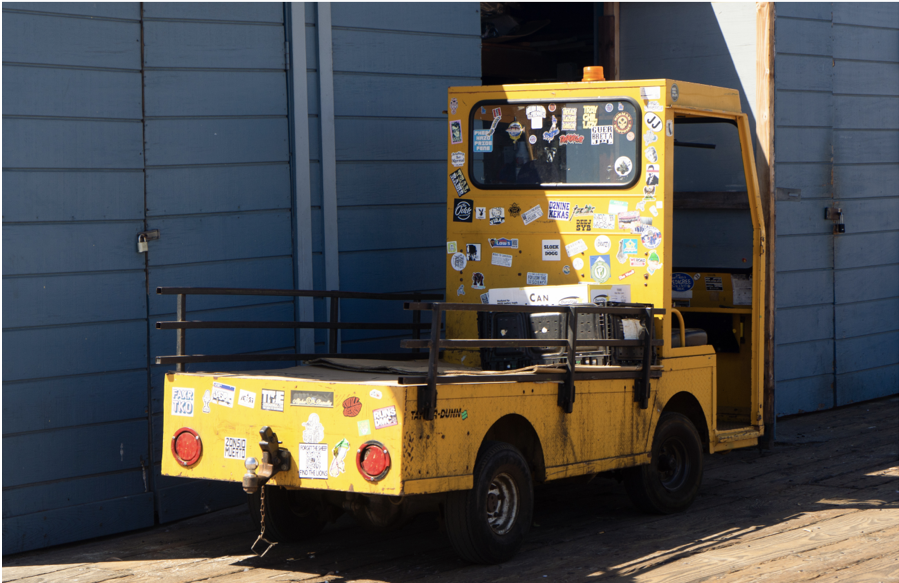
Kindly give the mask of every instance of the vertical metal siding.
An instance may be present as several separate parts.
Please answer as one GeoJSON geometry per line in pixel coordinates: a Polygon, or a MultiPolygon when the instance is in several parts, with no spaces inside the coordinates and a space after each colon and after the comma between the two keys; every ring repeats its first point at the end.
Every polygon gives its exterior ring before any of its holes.
{"type": "Polygon", "coordinates": [[[143,226],[143,150],[141,124],[140,31],[138,4],[4,3],[3,8],[3,184],[3,340],[3,473],[3,554],[148,526],[153,523],[153,495],[147,491],[144,469],[149,462],[147,391],[146,286],[143,257],[136,252],[136,236],[143,226]],[[35,464],[23,451],[53,451],[53,464],[35,464]]]}

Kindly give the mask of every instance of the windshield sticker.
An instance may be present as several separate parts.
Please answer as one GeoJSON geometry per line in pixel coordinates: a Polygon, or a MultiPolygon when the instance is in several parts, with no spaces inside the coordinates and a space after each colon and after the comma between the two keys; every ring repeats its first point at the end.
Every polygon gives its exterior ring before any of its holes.
{"type": "Polygon", "coordinates": [[[594,247],[597,252],[601,254],[608,253],[611,248],[611,241],[609,237],[604,235],[599,235],[594,241],[594,247]]]}
{"type": "Polygon", "coordinates": [[[481,244],[467,244],[466,249],[468,256],[468,261],[481,261],[481,244]]]}
{"type": "Polygon", "coordinates": [[[577,134],[567,134],[560,137],[560,145],[573,144],[582,144],[585,138],[583,135],[577,134]]]}
{"type": "Polygon", "coordinates": [[[561,129],[564,131],[577,131],[577,108],[565,108],[563,107],[561,111],[562,115],[562,124],[561,129]]]}
{"type": "Polygon", "coordinates": [[[615,107],[613,103],[607,103],[605,106],[605,111],[608,113],[610,113],[614,111],[614,107],[615,107]]]}
{"type": "Polygon", "coordinates": [[[620,134],[625,134],[631,130],[633,126],[633,118],[629,112],[621,111],[616,114],[613,121],[614,130],[620,134]]]}
{"type": "Polygon", "coordinates": [[[460,252],[456,252],[451,258],[451,265],[455,271],[463,271],[467,265],[467,258],[465,254],[460,252]]]}
{"type": "Polygon", "coordinates": [[[633,169],[633,164],[629,157],[624,156],[620,156],[616,161],[614,167],[616,174],[621,177],[625,177],[631,173],[633,169]]]}
{"type": "Polygon", "coordinates": [[[543,120],[546,116],[546,109],[541,105],[532,105],[526,107],[526,117],[531,120],[531,129],[538,130],[543,128],[543,120]]]}
{"type": "Polygon", "coordinates": [[[596,229],[607,230],[614,229],[615,219],[615,215],[611,213],[609,214],[594,214],[593,219],[593,228],[596,229]]]}
{"type": "Polygon", "coordinates": [[[240,405],[249,408],[254,408],[256,394],[250,391],[245,390],[241,389],[239,394],[238,403],[240,405]]]}
{"type": "Polygon", "coordinates": [[[243,460],[246,456],[246,444],[247,440],[245,438],[225,437],[224,454],[225,459],[234,459],[243,460]]]}
{"type": "Polygon", "coordinates": [[[565,247],[568,257],[571,257],[587,250],[587,246],[583,239],[578,240],[566,245],[565,247]]]}
{"type": "Polygon", "coordinates": [[[598,121],[596,115],[599,106],[593,105],[584,105],[583,108],[582,121],[583,129],[588,129],[592,128],[597,125],[598,121]]]}
{"type": "Polygon", "coordinates": [[[529,225],[532,222],[542,217],[543,215],[542,209],[539,204],[535,206],[524,213],[523,212],[522,219],[525,226],[529,225]]]}
{"type": "Polygon", "coordinates": [[[450,122],[451,144],[459,144],[463,143],[462,128],[460,120],[454,120],[450,122]]]}
{"type": "Polygon", "coordinates": [[[605,283],[611,276],[611,269],[609,259],[609,255],[601,255],[597,256],[590,256],[590,273],[593,280],[599,283],[605,283]]]}
{"type": "Polygon", "coordinates": [[[557,117],[553,114],[551,124],[551,128],[547,131],[543,133],[543,139],[548,142],[552,142],[555,138],[555,137],[559,135],[560,131],[557,126],[557,117]]]}
{"type": "Polygon", "coordinates": [[[262,410],[282,412],[284,411],[285,392],[281,391],[262,389],[262,393],[261,406],[262,410]]]}
{"type": "Polygon", "coordinates": [[[627,133],[626,138],[629,141],[634,141],[635,137],[635,133],[632,131],[631,131],[627,133]]]}
{"type": "Polygon", "coordinates": [[[453,222],[466,222],[471,223],[472,219],[473,201],[468,199],[455,199],[453,222]]]}
{"type": "Polygon", "coordinates": [[[490,218],[489,225],[499,225],[504,223],[505,219],[505,209],[502,207],[492,207],[490,210],[490,218]]]}
{"type": "Polygon", "coordinates": [[[614,145],[614,139],[613,126],[609,125],[604,126],[593,126],[591,129],[591,145],[599,145],[603,144],[614,145]]]}
{"type": "Polygon", "coordinates": [[[542,261],[560,261],[561,259],[560,251],[561,245],[561,240],[542,240],[542,261]]]}
{"type": "Polygon", "coordinates": [[[459,151],[451,153],[451,162],[454,167],[460,167],[464,165],[465,161],[465,156],[464,152],[459,151]]]}
{"type": "Polygon", "coordinates": [[[536,134],[533,134],[528,137],[528,142],[532,145],[536,144],[537,140],[537,138],[536,134]]]}
{"type": "Polygon", "coordinates": [[[468,193],[470,189],[469,185],[462,172],[461,169],[451,172],[450,177],[452,182],[457,192],[457,195],[461,197],[468,193]]]}
{"type": "Polygon", "coordinates": [[[231,408],[233,409],[235,393],[235,387],[216,382],[214,381],[212,391],[212,402],[231,408]]]}
{"type": "Polygon", "coordinates": [[[499,253],[493,252],[491,261],[492,265],[500,266],[505,267],[512,267],[513,256],[499,253]]]}
{"type": "MultiPolygon", "coordinates": [[[[521,136],[523,132],[523,128],[520,123],[516,121],[509,125],[509,127],[505,130],[509,135],[514,144],[521,136]]],[[[491,153],[492,151],[492,145],[491,147],[491,153]]]]}
{"type": "Polygon", "coordinates": [[[472,275],[472,289],[480,290],[481,289],[486,289],[484,284],[485,280],[483,273],[479,272],[474,272],[472,275]]]}
{"type": "Polygon", "coordinates": [[[660,117],[654,113],[648,111],[644,116],[644,123],[654,132],[658,132],[662,130],[663,123],[660,117]]]}
{"type": "Polygon", "coordinates": [[[548,284],[548,274],[544,273],[535,273],[527,272],[527,285],[543,286],[548,284]]]}
{"type": "Polygon", "coordinates": [[[502,238],[491,238],[488,239],[490,246],[494,248],[499,247],[504,247],[508,248],[517,249],[519,240],[516,238],[512,239],[502,238]]]}
{"type": "Polygon", "coordinates": [[[570,203],[562,201],[548,201],[548,218],[552,220],[563,220],[568,221],[570,218],[570,203]]]}
{"type": "Polygon", "coordinates": [[[473,130],[473,152],[492,153],[493,151],[493,137],[489,130],[473,130]]]}
{"type": "Polygon", "coordinates": [[[301,406],[312,407],[333,408],[333,392],[312,391],[291,390],[291,406],[301,406]]]}
{"type": "Polygon", "coordinates": [[[194,388],[184,388],[172,387],[171,414],[175,416],[180,416],[193,417],[194,405],[194,388]]]}
{"type": "Polygon", "coordinates": [[[390,406],[385,408],[374,410],[373,414],[375,430],[398,425],[398,420],[395,406],[390,406]]]}

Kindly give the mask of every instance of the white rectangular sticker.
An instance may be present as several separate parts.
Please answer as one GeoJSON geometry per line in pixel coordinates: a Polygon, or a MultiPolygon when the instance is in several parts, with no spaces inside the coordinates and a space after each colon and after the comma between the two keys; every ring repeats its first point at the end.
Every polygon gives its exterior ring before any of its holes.
{"type": "Polygon", "coordinates": [[[212,397],[212,402],[231,408],[233,409],[235,393],[235,387],[216,382],[213,382],[212,397]]]}
{"type": "Polygon", "coordinates": [[[538,285],[542,286],[548,284],[548,274],[544,273],[535,273],[527,272],[527,285],[538,285]]]}
{"type": "Polygon", "coordinates": [[[280,391],[263,389],[262,392],[261,410],[284,412],[285,393],[284,391],[280,391]]]}
{"type": "Polygon", "coordinates": [[[328,475],[328,443],[316,444],[300,443],[299,448],[297,461],[299,478],[304,479],[327,479],[328,475]]]}
{"type": "Polygon", "coordinates": [[[625,212],[628,211],[628,202],[624,201],[610,200],[608,208],[608,214],[616,215],[621,212],[625,212]]]}
{"type": "Polygon", "coordinates": [[[611,214],[593,214],[593,229],[603,229],[607,230],[615,228],[615,215],[611,214]]]}
{"type": "Polygon", "coordinates": [[[562,220],[566,221],[570,220],[570,203],[565,201],[548,201],[548,218],[552,220],[562,220]]]}
{"type": "Polygon", "coordinates": [[[609,125],[604,126],[595,126],[591,128],[591,145],[599,145],[603,144],[614,145],[614,139],[613,126],[609,125]]]}
{"type": "Polygon", "coordinates": [[[653,99],[657,100],[661,98],[661,91],[660,87],[657,86],[653,87],[641,87],[640,90],[641,100],[648,100],[653,99]]]}
{"type": "Polygon", "coordinates": [[[398,425],[397,415],[395,406],[390,406],[388,407],[374,410],[373,415],[375,430],[398,425]]]}
{"type": "Polygon", "coordinates": [[[194,403],[194,388],[184,388],[172,387],[172,404],[171,415],[178,416],[193,417],[194,403]]]}
{"type": "Polygon", "coordinates": [[[542,255],[543,261],[561,261],[561,240],[542,240],[542,255]]]}
{"type": "Polygon", "coordinates": [[[507,267],[511,267],[512,265],[513,256],[494,252],[492,255],[492,265],[507,267]]]}
{"type": "Polygon", "coordinates": [[[581,253],[587,250],[587,246],[583,239],[580,239],[565,246],[568,257],[581,253]]]}
{"type": "Polygon", "coordinates": [[[527,225],[543,216],[542,208],[538,205],[521,214],[524,225],[527,225]]]}
{"type": "Polygon", "coordinates": [[[239,405],[250,408],[254,408],[255,402],[256,394],[250,391],[245,390],[241,389],[239,394],[238,403],[239,405]]]}
{"type": "Polygon", "coordinates": [[[246,445],[247,441],[245,438],[225,437],[224,456],[227,459],[236,459],[243,460],[246,456],[246,445]]]}

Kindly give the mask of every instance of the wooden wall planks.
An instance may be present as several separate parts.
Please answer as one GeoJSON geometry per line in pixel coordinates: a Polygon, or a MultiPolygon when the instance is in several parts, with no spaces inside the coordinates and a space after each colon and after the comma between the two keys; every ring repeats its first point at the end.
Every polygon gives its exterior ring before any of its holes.
{"type": "Polygon", "coordinates": [[[77,221],[143,220],[143,202],[144,174],[141,170],[105,171],[55,171],[49,172],[3,170],[3,221],[9,223],[77,221]]]}

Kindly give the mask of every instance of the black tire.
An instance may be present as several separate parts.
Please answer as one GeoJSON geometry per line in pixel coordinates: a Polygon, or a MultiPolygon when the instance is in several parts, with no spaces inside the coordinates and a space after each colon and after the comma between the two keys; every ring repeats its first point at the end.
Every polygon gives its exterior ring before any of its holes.
{"type": "Polygon", "coordinates": [[[445,523],[448,536],[453,547],[462,558],[473,563],[488,564],[502,563],[510,559],[518,552],[531,525],[533,516],[533,487],[530,470],[526,461],[518,450],[509,444],[498,442],[489,442],[484,445],[475,465],[473,486],[471,490],[451,492],[447,496],[445,507],[445,523]]]}
{"type": "Polygon", "coordinates": [[[700,436],[691,421],[680,413],[664,413],[659,420],[653,440],[651,464],[630,468],[625,471],[625,485],[629,498],[638,509],[650,514],[670,514],[683,511],[691,505],[698,493],[701,484],[703,469],[703,451],[700,436]]]}
{"type": "MultiPolygon", "coordinates": [[[[272,542],[293,542],[311,538],[320,532],[328,522],[328,516],[320,494],[314,491],[304,490],[290,490],[275,486],[265,486],[265,538],[272,542]]],[[[251,518],[256,528],[261,528],[260,504],[262,487],[256,493],[248,495],[248,505],[251,518]]]]}

